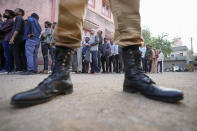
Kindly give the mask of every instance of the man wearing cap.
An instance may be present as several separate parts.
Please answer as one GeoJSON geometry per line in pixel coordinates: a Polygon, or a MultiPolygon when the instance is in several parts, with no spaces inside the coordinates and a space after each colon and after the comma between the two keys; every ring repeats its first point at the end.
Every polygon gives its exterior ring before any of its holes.
{"type": "MultiPolygon", "coordinates": [[[[54,35],[54,39],[56,44],[55,67],[52,74],[47,78],[40,83],[37,87],[31,90],[22,93],[16,94],[13,98],[12,96],[11,104],[17,106],[27,106],[39,104],[52,100],[55,96],[63,94],[69,94],[73,92],[73,85],[70,76],[71,66],[73,54],[73,50],[77,48],[81,47],[82,27],[83,23],[83,19],[87,4],[88,4],[88,0],[60,0],[59,7],[58,23],[54,35]]],[[[139,10],[140,0],[110,0],[112,10],[114,18],[115,26],[115,36],[114,41],[118,44],[123,48],[123,55],[125,70],[125,78],[123,86],[123,92],[134,93],[139,92],[143,95],[149,98],[156,100],[175,103],[176,102],[183,99],[183,94],[181,91],[173,89],[166,89],[158,87],[153,80],[146,75],[142,73],[141,66],[141,54],[139,50],[139,45],[140,47],[142,41],[141,34],[140,15],[139,10]]]]}

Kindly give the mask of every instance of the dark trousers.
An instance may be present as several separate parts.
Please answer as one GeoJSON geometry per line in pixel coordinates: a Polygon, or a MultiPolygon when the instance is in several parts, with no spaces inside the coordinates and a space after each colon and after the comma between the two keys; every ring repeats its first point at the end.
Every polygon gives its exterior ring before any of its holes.
{"type": "Polygon", "coordinates": [[[51,58],[52,63],[51,66],[51,70],[53,70],[55,66],[55,57],[56,47],[51,47],[50,49],[50,53],[49,51],[51,58]]]}
{"type": "Polygon", "coordinates": [[[115,62],[115,56],[113,55],[109,57],[109,68],[110,72],[114,72],[116,67],[114,66],[116,65],[115,62]]]}
{"type": "Polygon", "coordinates": [[[13,46],[13,52],[14,58],[15,70],[18,71],[22,71],[26,70],[26,63],[25,48],[25,42],[21,42],[19,43],[15,43],[13,46]]]}
{"type": "Polygon", "coordinates": [[[141,58],[142,64],[142,70],[145,71],[145,66],[146,68],[145,63],[145,58],[141,58]]]}
{"type": "Polygon", "coordinates": [[[91,73],[98,73],[99,72],[98,65],[98,51],[91,51],[92,57],[91,69],[91,73]]]}
{"type": "Polygon", "coordinates": [[[98,51],[98,69],[100,73],[101,70],[101,51],[98,51]]]}
{"type": "Polygon", "coordinates": [[[119,54],[115,55],[115,72],[117,73],[121,72],[119,70],[119,61],[120,63],[119,58],[119,54]]]}
{"type": "Polygon", "coordinates": [[[158,61],[157,68],[157,72],[162,72],[162,61],[158,61]],[[160,71],[159,69],[160,66],[160,71]]]}
{"type": "Polygon", "coordinates": [[[77,72],[77,51],[75,49],[73,56],[72,66],[72,70],[73,72],[77,72]]]}
{"type": "Polygon", "coordinates": [[[101,58],[102,64],[102,68],[104,73],[107,72],[109,72],[109,56],[102,56],[101,58]]]}
{"type": "Polygon", "coordinates": [[[82,72],[84,73],[88,73],[89,67],[89,62],[85,60],[85,56],[82,56],[82,72]]]}
{"type": "Polygon", "coordinates": [[[12,71],[14,69],[14,65],[13,54],[12,47],[9,43],[8,41],[4,41],[2,44],[3,48],[4,48],[4,52],[5,62],[4,69],[7,71],[12,71]]]}
{"type": "Polygon", "coordinates": [[[145,72],[149,72],[150,73],[151,72],[152,64],[152,60],[145,60],[145,72]]]}
{"type": "Polygon", "coordinates": [[[119,55],[119,71],[120,73],[123,72],[124,68],[124,64],[122,54],[121,52],[119,55]]]}
{"type": "Polygon", "coordinates": [[[0,69],[1,71],[4,67],[5,63],[4,51],[3,47],[4,49],[3,45],[4,44],[0,42],[0,69]]]}
{"type": "Polygon", "coordinates": [[[52,63],[51,66],[51,70],[53,70],[55,62],[55,58],[54,54],[55,52],[55,48],[51,48],[49,44],[42,44],[41,49],[42,47],[42,53],[44,61],[44,70],[48,70],[48,60],[49,62],[48,54],[50,54],[52,63]]]}

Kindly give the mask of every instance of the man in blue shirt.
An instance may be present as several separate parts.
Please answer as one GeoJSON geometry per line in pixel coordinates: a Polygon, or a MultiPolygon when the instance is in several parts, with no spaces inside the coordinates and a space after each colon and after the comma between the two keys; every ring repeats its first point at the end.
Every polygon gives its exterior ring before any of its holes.
{"type": "MultiPolygon", "coordinates": [[[[0,35],[0,71],[3,67],[4,61],[4,54],[2,44],[2,40],[3,36],[0,35]]],[[[1,28],[3,24],[2,16],[0,13],[0,28],[1,28]]]]}
{"type": "Polygon", "coordinates": [[[82,47],[83,47],[82,52],[82,66],[83,64],[82,72],[84,73],[88,73],[89,69],[89,65],[91,62],[91,56],[90,52],[89,43],[90,38],[88,37],[86,37],[84,42],[81,44],[83,44],[82,47]]]}
{"type": "Polygon", "coordinates": [[[38,50],[40,45],[40,41],[41,27],[38,21],[39,20],[39,16],[35,13],[32,13],[30,17],[28,17],[28,19],[25,30],[24,39],[25,40],[26,40],[25,48],[26,52],[27,64],[27,72],[25,72],[25,75],[31,75],[37,73],[38,69],[38,50]]]}

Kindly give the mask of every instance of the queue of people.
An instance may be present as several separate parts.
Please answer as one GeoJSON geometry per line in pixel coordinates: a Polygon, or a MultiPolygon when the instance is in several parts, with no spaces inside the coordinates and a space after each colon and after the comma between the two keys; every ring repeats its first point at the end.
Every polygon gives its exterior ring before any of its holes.
{"type": "Polygon", "coordinates": [[[142,65],[142,70],[146,73],[162,73],[163,71],[163,67],[164,55],[162,51],[157,49],[153,49],[151,45],[146,45],[146,48],[142,43],[142,46],[140,48],[141,53],[142,53],[141,57],[142,65]]]}
{"type": "Polygon", "coordinates": [[[77,50],[74,57],[78,59],[76,60],[75,58],[73,65],[73,70],[78,73],[90,73],[94,74],[103,73],[122,73],[123,71],[123,61],[121,57],[121,51],[122,49],[118,46],[120,45],[115,44],[112,39],[103,38],[102,33],[102,32],[100,29],[97,33],[93,28],[90,32],[90,37],[85,37],[84,42],[83,40],[82,45],[81,52],[78,51],[79,47],[77,50]],[[75,69],[75,67],[83,67],[80,69],[75,69]],[[83,59],[81,61],[81,63],[79,59],[83,59]]]}
{"type": "Polygon", "coordinates": [[[52,40],[52,26],[54,29],[54,27],[56,23],[51,23],[47,21],[45,23],[45,31],[41,34],[42,30],[41,26],[39,22],[39,15],[35,13],[32,13],[25,21],[24,18],[25,12],[24,10],[20,8],[16,8],[13,12],[13,10],[6,9],[3,14],[3,19],[1,14],[0,16],[0,51],[1,49],[0,58],[0,74],[14,74],[31,75],[39,73],[48,73],[48,53],[49,51],[51,56],[52,62],[50,71],[51,70],[53,70],[54,66],[54,56],[55,46],[51,46],[50,44],[52,40]],[[44,62],[44,68],[42,72],[38,72],[38,55],[40,44],[41,44],[42,51],[44,62]]]}
{"type": "MultiPolygon", "coordinates": [[[[44,21],[45,28],[43,32],[40,24],[39,23],[39,17],[37,13],[33,13],[24,21],[25,10],[18,8],[14,11],[6,9],[3,15],[4,20],[3,22],[1,14],[0,16],[0,51],[1,49],[0,58],[0,74],[13,73],[17,74],[30,75],[40,73],[46,74],[51,73],[55,65],[55,46],[51,44],[53,40],[52,34],[55,27],[56,23],[52,23],[48,21],[44,21]],[[41,44],[41,49],[44,63],[43,70],[39,72],[38,69],[38,53],[41,44]],[[51,58],[51,66],[49,69],[49,54],[51,58]]],[[[73,63],[73,71],[77,73],[90,73],[94,74],[103,73],[120,73],[124,72],[124,68],[122,56],[122,48],[118,45],[113,42],[113,39],[107,38],[103,38],[103,32],[100,30],[96,32],[93,28],[90,32],[90,37],[85,37],[82,43],[82,47],[75,50],[75,53],[73,63]]],[[[163,53],[159,50],[153,49],[151,45],[146,45],[145,48],[143,44],[140,48],[141,53],[142,65],[142,70],[146,73],[150,73],[163,72],[163,63],[164,57],[163,53]]]]}

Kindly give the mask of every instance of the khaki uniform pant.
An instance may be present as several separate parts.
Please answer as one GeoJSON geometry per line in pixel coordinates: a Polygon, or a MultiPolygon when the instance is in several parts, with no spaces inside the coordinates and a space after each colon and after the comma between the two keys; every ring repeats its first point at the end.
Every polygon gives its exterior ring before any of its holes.
{"type": "MultiPolygon", "coordinates": [[[[55,30],[54,35],[53,33],[56,46],[63,46],[74,49],[81,47],[82,34],[83,24],[83,18],[88,4],[88,0],[60,0],[59,6],[58,23],[55,30]]],[[[118,44],[122,47],[124,47],[132,45],[137,45],[141,43],[143,41],[141,37],[141,33],[140,16],[139,10],[140,0],[110,0],[111,7],[114,19],[115,27],[115,34],[114,39],[116,44],[118,44]]]]}

